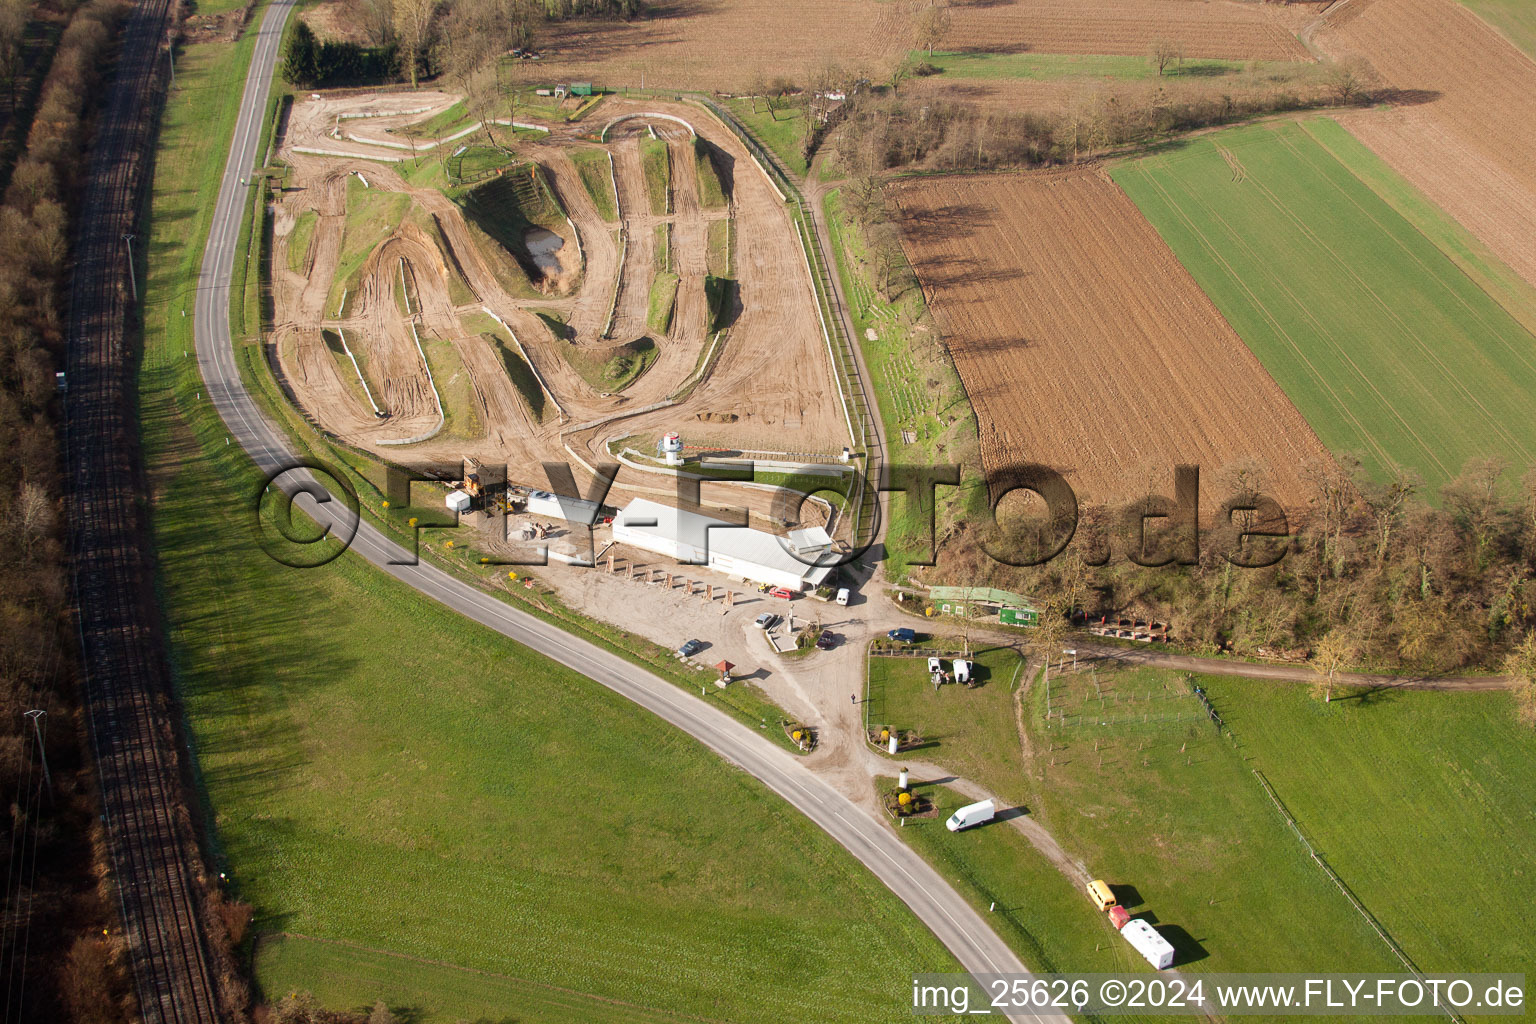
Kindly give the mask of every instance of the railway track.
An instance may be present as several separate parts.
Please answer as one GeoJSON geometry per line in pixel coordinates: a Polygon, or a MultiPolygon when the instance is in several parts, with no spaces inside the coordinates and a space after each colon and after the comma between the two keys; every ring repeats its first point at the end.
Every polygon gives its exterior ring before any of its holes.
{"type": "Polygon", "coordinates": [[[78,216],[68,321],[66,445],[71,484],[71,539],[89,736],[97,764],[109,855],[143,1021],[153,1024],[215,1024],[222,1020],[199,911],[197,847],[181,795],[168,669],[157,621],[152,562],[147,553],[143,470],[138,451],[133,357],[125,335],[132,291],[124,236],[133,229],[149,165],[167,61],[162,46],[170,13],[170,0],[141,0],[127,22],[117,68],[99,122],[78,216]]]}

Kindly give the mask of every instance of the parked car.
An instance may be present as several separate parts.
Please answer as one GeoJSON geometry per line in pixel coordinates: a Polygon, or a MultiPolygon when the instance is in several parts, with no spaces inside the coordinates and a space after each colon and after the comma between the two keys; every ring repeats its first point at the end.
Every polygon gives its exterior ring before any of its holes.
{"type": "Polygon", "coordinates": [[[703,644],[699,641],[695,639],[690,639],[683,644],[676,652],[680,657],[688,658],[693,656],[703,649],[703,644]]]}
{"type": "Polygon", "coordinates": [[[828,651],[834,649],[838,643],[837,635],[824,631],[818,638],[816,642],[817,649],[824,651],[828,651]]]}
{"type": "Polygon", "coordinates": [[[908,644],[916,642],[917,636],[916,631],[908,627],[900,627],[888,631],[887,636],[890,640],[901,643],[908,644]]]}
{"type": "Polygon", "coordinates": [[[775,587],[769,590],[769,595],[774,597],[788,600],[793,597],[793,592],[786,588],[782,587],[775,587]]]}
{"type": "Polygon", "coordinates": [[[835,601],[838,605],[845,606],[849,605],[850,595],[850,590],[847,588],[840,588],[836,594],[835,601]]]}
{"type": "Polygon", "coordinates": [[[755,617],[754,624],[757,628],[765,630],[769,629],[777,623],[780,617],[776,614],[769,612],[765,612],[755,617]]]}

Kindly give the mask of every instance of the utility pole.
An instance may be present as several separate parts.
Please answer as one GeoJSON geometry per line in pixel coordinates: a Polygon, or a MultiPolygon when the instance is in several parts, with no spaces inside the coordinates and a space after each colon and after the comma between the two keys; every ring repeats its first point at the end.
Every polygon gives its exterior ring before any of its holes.
{"type": "Polygon", "coordinates": [[[134,269],[132,245],[134,234],[130,233],[125,233],[122,237],[127,245],[128,273],[132,289],[133,299],[136,305],[138,301],[136,279],[134,269]]]}
{"type": "Polygon", "coordinates": [[[51,777],[46,760],[46,753],[40,728],[40,720],[46,714],[46,710],[34,709],[25,713],[26,717],[31,718],[33,722],[46,783],[49,789],[51,798],[51,777]]]}
{"type": "Polygon", "coordinates": [[[169,60],[170,72],[170,84],[173,89],[175,85],[174,52],[174,37],[171,31],[167,31],[167,48],[169,60]]]}

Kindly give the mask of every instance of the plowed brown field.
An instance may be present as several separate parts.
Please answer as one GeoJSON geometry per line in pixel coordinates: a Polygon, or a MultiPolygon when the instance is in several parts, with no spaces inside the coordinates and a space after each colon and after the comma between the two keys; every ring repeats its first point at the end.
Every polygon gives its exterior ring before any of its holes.
{"type": "Polygon", "coordinates": [[[1471,12],[1451,0],[1352,0],[1329,18],[1312,38],[1330,56],[1364,56],[1389,85],[1408,92],[1410,99],[1388,112],[1362,112],[1344,120],[1350,130],[1531,283],[1536,284],[1536,64],[1471,12]]]}
{"type": "Polygon", "coordinates": [[[1210,482],[1228,467],[1253,462],[1264,472],[1267,492],[1283,503],[1299,503],[1307,493],[1303,463],[1329,456],[1304,420],[1123,192],[1106,177],[1092,169],[1014,176],[930,178],[901,185],[895,191],[906,252],[920,278],[978,417],[983,464],[989,471],[1013,461],[1045,462],[1064,474],[1082,501],[1109,502],[1170,491],[1174,464],[1196,463],[1210,482]]]}
{"type": "Polygon", "coordinates": [[[953,7],[952,30],[944,41],[944,48],[961,51],[1074,53],[1142,56],[1148,54],[1155,43],[1164,39],[1181,47],[1185,56],[1230,59],[1308,60],[1311,56],[1286,25],[1286,19],[1266,4],[1232,2],[1176,0],[978,0],[962,0],[953,7]]]}

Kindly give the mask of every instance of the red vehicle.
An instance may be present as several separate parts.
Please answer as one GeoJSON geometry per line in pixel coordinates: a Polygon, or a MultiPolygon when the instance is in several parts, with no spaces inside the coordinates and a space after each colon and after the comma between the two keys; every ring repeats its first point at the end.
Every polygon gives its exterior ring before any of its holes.
{"type": "Polygon", "coordinates": [[[1130,920],[1130,916],[1123,906],[1116,906],[1109,908],[1108,914],[1111,922],[1118,930],[1124,927],[1130,920]]]}
{"type": "Polygon", "coordinates": [[[770,597],[771,596],[788,600],[793,598],[793,594],[789,589],[782,587],[775,587],[769,590],[770,597]]]}

